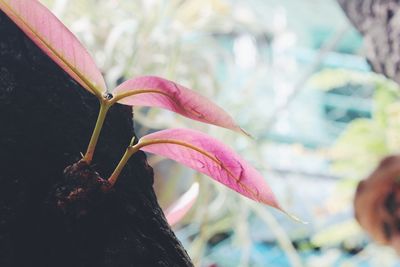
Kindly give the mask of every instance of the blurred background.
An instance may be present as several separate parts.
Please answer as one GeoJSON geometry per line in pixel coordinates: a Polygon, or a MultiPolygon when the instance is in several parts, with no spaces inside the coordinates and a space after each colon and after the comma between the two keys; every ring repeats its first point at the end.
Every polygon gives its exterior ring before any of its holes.
{"type": "Polygon", "coordinates": [[[197,266],[240,267],[255,266],[380,266],[399,266],[397,257],[391,250],[372,243],[353,219],[352,199],[357,182],[369,173],[383,156],[397,152],[400,148],[400,92],[396,84],[372,72],[363,55],[362,37],[348,21],[336,1],[330,0],[134,0],[85,1],[71,0],[42,0],[45,4],[75,33],[95,58],[110,88],[131,77],[150,74],[165,77],[193,89],[210,98],[226,110],[253,136],[254,140],[225,130],[191,121],[167,111],[145,108],[135,108],[134,115],[137,136],[141,136],[150,131],[174,127],[183,127],[201,130],[228,144],[261,172],[286,209],[309,224],[302,224],[275,210],[250,201],[206,177],[163,158],[149,155],[149,163],[155,170],[155,187],[161,207],[166,208],[196,181],[200,184],[200,194],[193,208],[173,229],[197,266]]]}

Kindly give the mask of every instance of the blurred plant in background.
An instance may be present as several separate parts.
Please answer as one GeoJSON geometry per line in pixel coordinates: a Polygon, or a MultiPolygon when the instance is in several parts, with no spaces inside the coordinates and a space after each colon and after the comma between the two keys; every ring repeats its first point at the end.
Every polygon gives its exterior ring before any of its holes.
{"type": "Polygon", "coordinates": [[[349,86],[365,88],[370,88],[368,93],[371,97],[372,107],[372,111],[369,118],[359,118],[352,121],[342,133],[332,148],[333,169],[339,174],[346,176],[350,179],[357,181],[366,176],[374,169],[382,158],[386,155],[399,153],[400,149],[400,137],[398,134],[400,123],[399,117],[400,107],[400,88],[396,83],[378,74],[336,69],[338,70],[325,70],[315,75],[311,81],[316,87],[326,90],[349,86]]]}
{"type": "MultiPolygon", "coordinates": [[[[352,202],[355,188],[360,180],[366,177],[375,169],[382,158],[388,155],[399,153],[400,146],[398,133],[399,127],[399,120],[400,88],[396,83],[380,75],[374,73],[340,69],[327,69],[313,75],[309,82],[311,86],[322,90],[329,91],[347,88],[364,90],[361,95],[372,103],[371,112],[368,116],[354,119],[348,124],[332,146],[329,151],[332,162],[331,167],[334,173],[340,176],[341,180],[338,184],[338,189],[331,199],[336,202],[336,210],[344,210],[348,204],[352,202]]],[[[378,258],[386,257],[387,261],[384,266],[396,266],[396,257],[393,252],[373,244],[367,244],[362,231],[353,218],[348,218],[316,234],[313,238],[313,242],[322,246],[333,245],[341,243],[350,247],[362,247],[366,245],[361,253],[354,260],[356,265],[360,255],[367,259],[372,256],[371,266],[383,266],[379,262],[374,262],[378,258]]]]}
{"type": "Polygon", "coordinates": [[[198,91],[229,111],[242,127],[254,136],[255,141],[212,126],[203,125],[158,109],[135,108],[136,132],[140,136],[153,130],[174,127],[194,128],[209,132],[234,148],[262,172],[286,208],[311,224],[305,225],[299,224],[272,210],[252,203],[187,169],[155,156],[149,157],[149,164],[155,168],[155,189],[162,207],[167,207],[195,181],[200,182],[200,194],[193,211],[174,229],[197,266],[268,266],[394,266],[395,257],[392,252],[369,243],[352,218],[352,195],[356,182],[370,171],[382,156],[398,151],[400,144],[398,135],[400,110],[398,88],[394,83],[370,72],[367,63],[358,54],[362,38],[351,28],[334,0],[251,0],[247,1],[227,0],[159,0],[111,1],[42,0],[80,39],[93,54],[109,85],[114,86],[127,78],[149,74],[162,76],[198,91]]]}

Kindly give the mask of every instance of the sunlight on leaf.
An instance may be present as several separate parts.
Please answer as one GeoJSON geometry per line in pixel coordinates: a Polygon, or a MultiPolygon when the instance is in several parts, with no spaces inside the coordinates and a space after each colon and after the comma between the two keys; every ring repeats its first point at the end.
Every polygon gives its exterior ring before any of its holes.
{"type": "Polygon", "coordinates": [[[316,246],[335,246],[339,245],[344,240],[354,240],[362,233],[360,227],[356,221],[352,219],[329,226],[325,227],[321,230],[314,234],[311,240],[316,246]]]}
{"type": "Polygon", "coordinates": [[[383,76],[372,72],[367,72],[359,71],[344,69],[325,69],[319,72],[318,72],[311,77],[307,83],[307,85],[313,88],[317,88],[326,91],[335,88],[343,87],[349,84],[373,84],[387,81],[383,76]]]}
{"type": "Polygon", "coordinates": [[[259,172],[246,162],[236,153],[219,141],[203,133],[187,129],[170,129],[152,133],[141,138],[138,144],[141,150],[163,156],[167,157],[207,175],[239,193],[249,198],[276,208],[282,210],[273,193],[259,172]]]}
{"type": "Polygon", "coordinates": [[[106,86],[102,75],[92,58],[75,36],[45,7],[36,0],[0,0],[0,9],[17,24],[20,29],[41,49],[55,62],[75,80],[90,92],[99,97],[106,91],[106,86]]]}
{"type": "Polygon", "coordinates": [[[247,134],[236,124],[231,116],[221,108],[205,97],[189,89],[168,80],[153,76],[143,76],[124,82],[113,91],[116,100],[120,103],[133,106],[147,106],[164,108],[195,120],[219,126],[247,134]]]}
{"type": "Polygon", "coordinates": [[[339,173],[345,173],[353,178],[359,179],[371,171],[376,165],[381,157],[388,153],[388,149],[384,130],[379,127],[378,126],[375,121],[368,119],[357,119],[352,122],[337,140],[335,144],[331,149],[331,153],[333,160],[332,166],[335,171],[339,173]]]}

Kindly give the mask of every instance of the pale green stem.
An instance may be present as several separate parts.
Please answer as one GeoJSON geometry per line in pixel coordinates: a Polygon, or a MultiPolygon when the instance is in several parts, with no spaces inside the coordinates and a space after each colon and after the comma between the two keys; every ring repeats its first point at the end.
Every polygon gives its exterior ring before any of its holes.
{"type": "Polygon", "coordinates": [[[192,149],[202,154],[219,163],[218,159],[217,159],[210,154],[190,144],[180,141],[176,140],[164,139],[140,140],[137,144],[133,145],[133,143],[135,139],[133,138],[129,146],[126,150],[120,161],[114,171],[108,179],[109,184],[110,182],[110,188],[114,185],[118,178],[122,170],[128,161],[131,156],[143,147],[149,145],[164,143],[168,143],[173,144],[184,146],[192,149]]]}
{"type": "Polygon", "coordinates": [[[104,101],[100,101],[100,108],[96,124],[93,132],[86,152],[82,160],[86,162],[88,164],[90,164],[93,158],[94,153],[99,137],[106,115],[110,106],[109,102],[102,100],[104,101]]]}
{"type": "Polygon", "coordinates": [[[141,145],[137,144],[132,146],[132,145],[127,148],[125,152],[117,166],[114,171],[108,179],[110,186],[111,188],[115,184],[122,170],[125,166],[128,161],[132,155],[138,151],[141,147],[141,145]]]}

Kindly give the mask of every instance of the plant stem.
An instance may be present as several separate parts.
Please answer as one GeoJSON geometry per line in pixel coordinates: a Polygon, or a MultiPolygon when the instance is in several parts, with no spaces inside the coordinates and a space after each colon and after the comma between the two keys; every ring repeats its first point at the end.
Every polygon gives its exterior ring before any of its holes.
{"type": "MultiPolygon", "coordinates": [[[[110,184],[110,189],[114,185],[117,180],[119,175],[131,156],[137,152],[140,149],[145,146],[159,144],[173,144],[186,147],[196,151],[202,154],[210,159],[220,166],[233,177],[235,176],[228,170],[224,167],[220,161],[216,157],[209,153],[195,146],[188,143],[177,140],[167,139],[153,139],[145,140],[141,139],[137,144],[133,145],[135,139],[133,138],[131,142],[114,171],[108,179],[108,181],[110,184]]],[[[238,178],[233,178],[236,179],[238,178]]]]}
{"type": "Polygon", "coordinates": [[[82,160],[84,161],[88,164],[90,164],[93,158],[94,153],[98,140],[101,131],[107,112],[111,105],[109,105],[107,101],[101,99],[100,104],[100,108],[98,116],[95,127],[93,132],[86,152],[82,160]]]}
{"type": "Polygon", "coordinates": [[[138,151],[141,147],[141,146],[138,142],[138,144],[131,146],[128,147],[125,152],[117,166],[114,171],[108,179],[108,181],[110,185],[110,187],[113,187],[117,180],[122,170],[125,166],[128,161],[132,155],[138,151]]]}
{"type": "MultiPolygon", "coordinates": [[[[145,146],[157,144],[173,144],[183,146],[189,148],[198,152],[209,158],[219,165],[224,168],[219,160],[214,156],[207,152],[200,149],[199,148],[188,143],[177,140],[165,139],[161,139],[139,140],[138,144],[133,145],[135,139],[133,138],[131,142],[114,171],[108,179],[108,181],[110,184],[110,189],[114,185],[117,180],[119,175],[129,159],[132,155],[145,146]]],[[[227,169],[226,171],[230,173],[227,169]]]]}

